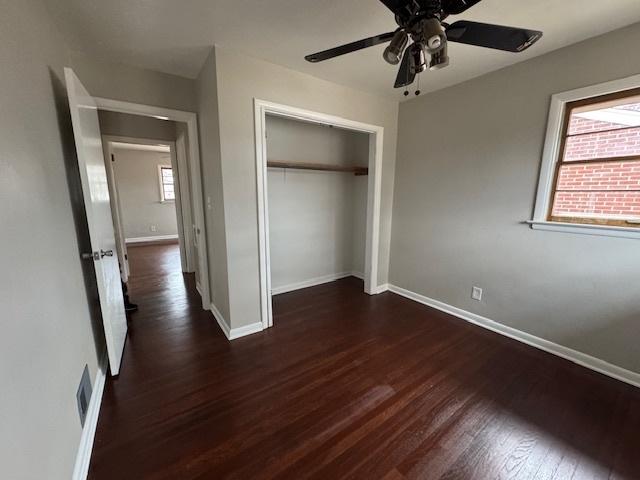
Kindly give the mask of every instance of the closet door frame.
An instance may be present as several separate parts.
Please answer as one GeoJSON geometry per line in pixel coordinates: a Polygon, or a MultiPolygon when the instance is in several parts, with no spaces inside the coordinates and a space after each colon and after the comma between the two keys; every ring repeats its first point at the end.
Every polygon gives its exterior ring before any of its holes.
{"type": "Polygon", "coordinates": [[[360,122],[254,98],[254,107],[256,158],[256,167],[260,276],[261,304],[261,313],[263,328],[273,327],[270,262],[268,208],[266,114],[337,127],[369,135],[369,163],[367,201],[366,241],[365,256],[364,291],[371,296],[385,291],[385,287],[378,284],[378,276],[381,197],[384,127],[360,122]]]}

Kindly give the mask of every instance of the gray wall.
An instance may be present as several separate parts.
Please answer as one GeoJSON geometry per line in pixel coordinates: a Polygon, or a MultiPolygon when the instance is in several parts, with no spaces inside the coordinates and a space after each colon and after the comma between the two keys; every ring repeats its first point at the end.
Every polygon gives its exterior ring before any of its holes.
{"type": "MultiPolygon", "coordinates": [[[[269,168],[268,173],[268,197],[271,271],[272,289],[332,275],[353,272],[363,273],[364,266],[365,242],[367,177],[335,172],[269,168]]],[[[365,134],[272,116],[268,116],[266,121],[267,139],[267,155],[270,160],[305,163],[317,163],[346,166],[351,165],[368,166],[369,136],[365,134]]]]}
{"type": "Polygon", "coordinates": [[[384,127],[380,241],[378,282],[387,282],[396,140],[398,106],[397,102],[374,96],[243,55],[236,52],[215,47],[219,115],[223,121],[219,124],[222,174],[224,181],[224,211],[228,265],[230,322],[233,329],[260,321],[259,257],[258,252],[258,217],[256,199],[256,170],[255,159],[254,98],[261,99],[334,115],[384,127]]]}
{"type": "Polygon", "coordinates": [[[210,297],[211,301],[222,315],[226,323],[230,321],[229,292],[227,258],[226,230],[220,145],[220,136],[217,75],[215,50],[213,48],[196,81],[196,88],[198,107],[198,122],[200,142],[205,219],[208,245],[207,249],[209,268],[210,297]]]}
{"type": "Polygon", "coordinates": [[[123,219],[124,234],[126,239],[141,237],[149,237],[178,234],[177,225],[176,202],[161,202],[158,169],[160,165],[171,167],[171,153],[135,150],[116,148],[114,152],[115,162],[113,163],[115,178],[119,196],[123,219]],[[157,227],[155,232],[151,231],[151,226],[157,227]]]}
{"type": "Polygon", "coordinates": [[[187,78],[143,69],[127,65],[116,63],[105,62],[95,57],[76,52],[72,52],[70,59],[70,65],[74,70],[87,89],[93,96],[144,104],[148,105],[197,112],[197,105],[195,91],[195,81],[187,78]]]}
{"type": "Polygon", "coordinates": [[[551,94],[640,73],[640,25],[636,25],[534,59],[401,105],[393,220],[390,283],[492,319],[509,326],[608,361],[640,373],[640,352],[638,348],[640,304],[640,244],[634,240],[531,230],[520,222],[532,217],[551,94]],[[470,299],[472,285],[485,288],[481,304],[470,299]]]}
{"type": "Polygon", "coordinates": [[[2,333],[0,337],[0,377],[3,386],[0,398],[0,476],[8,480],[70,479],[81,435],[75,395],[84,367],[87,363],[93,384],[104,347],[101,324],[90,308],[96,302],[93,266],[80,260],[80,248],[88,248],[87,226],[78,185],[79,181],[62,68],[68,62],[64,40],[51,23],[41,2],[34,0],[0,0],[2,27],[0,31],[0,106],[0,222],[2,230],[0,237],[0,296],[2,333]]]}
{"type": "Polygon", "coordinates": [[[121,136],[156,140],[171,141],[175,141],[177,137],[177,122],[157,119],[150,117],[101,110],[99,113],[100,128],[102,135],[121,136]]]}

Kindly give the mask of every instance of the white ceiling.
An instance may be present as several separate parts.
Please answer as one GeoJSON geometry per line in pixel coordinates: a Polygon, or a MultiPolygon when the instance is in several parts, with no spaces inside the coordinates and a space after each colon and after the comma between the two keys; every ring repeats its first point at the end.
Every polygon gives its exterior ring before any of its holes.
{"type": "MultiPolygon", "coordinates": [[[[401,98],[401,91],[392,88],[397,69],[381,59],[383,45],[318,64],[309,64],[302,58],[307,54],[394,29],[395,25],[392,15],[378,0],[150,0],[49,0],[49,9],[68,34],[73,48],[105,59],[192,78],[196,77],[212,44],[230,48],[324,79],[374,93],[401,98]]],[[[433,91],[603,33],[640,21],[640,0],[484,0],[463,14],[448,20],[463,19],[504,24],[542,30],[546,34],[541,41],[524,54],[514,54],[455,44],[450,47],[451,66],[444,70],[422,74],[421,91],[433,91]]]]}

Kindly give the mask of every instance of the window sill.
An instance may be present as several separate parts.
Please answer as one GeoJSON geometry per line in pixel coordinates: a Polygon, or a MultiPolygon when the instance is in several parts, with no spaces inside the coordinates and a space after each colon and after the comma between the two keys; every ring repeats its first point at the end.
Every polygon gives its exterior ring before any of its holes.
{"type": "Polygon", "coordinates": [[[631,238],[640,239],[640,228],[632,228],[596,225],[568,223],[553,222],[547,221],[526,221],[525,223],[530,225],[532,229],[537,230],[551,231],[568,233],[603,236],[625,238],[631,238]]]}
{"type": "Polygon", "coordinates": [[[175,203],[175,200],[161,200],[159,203],[163,204],[166,203],[175,203]]]}

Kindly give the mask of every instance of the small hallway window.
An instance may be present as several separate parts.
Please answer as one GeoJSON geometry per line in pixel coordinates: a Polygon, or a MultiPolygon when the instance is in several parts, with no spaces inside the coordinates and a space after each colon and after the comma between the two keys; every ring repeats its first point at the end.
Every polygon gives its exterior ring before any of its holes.
{"type": "Polygon", "coordinates": [[[174,201],[175,199],[174,181],[173,172],[172,168],[168,166],[159,166],[159,176],[161,191],[161,202],[174,201]]]}

